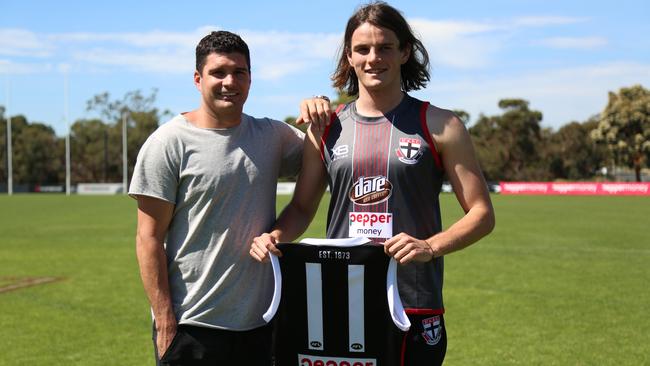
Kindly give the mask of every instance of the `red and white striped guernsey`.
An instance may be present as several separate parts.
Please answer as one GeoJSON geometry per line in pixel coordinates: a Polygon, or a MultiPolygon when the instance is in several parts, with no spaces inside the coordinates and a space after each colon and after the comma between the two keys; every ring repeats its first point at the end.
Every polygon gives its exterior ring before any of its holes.
{"type": "MultiPolygon", "coordinates": [[[[358,114],[354,102],[340,107],[322,138],[321,145],[322,157],[328,173],[329,187],[332,195],[328,213],[327,238],[367,237],[382,242],[402,231],[421,240],[442,231],[439,197],[444,173],[439,155],[433,143],[426,117],[426,111],[429,104],[404,94],[404,98],[396,108],[380,117],[365,117],[358,114]]],[[[421,313],[442,314],[444,310],[442,295],[443,277],[443,258],[437,258],[426,263],[412,263],[398,267],[398,285],[401,298],[408,313],[421,313]]]]}

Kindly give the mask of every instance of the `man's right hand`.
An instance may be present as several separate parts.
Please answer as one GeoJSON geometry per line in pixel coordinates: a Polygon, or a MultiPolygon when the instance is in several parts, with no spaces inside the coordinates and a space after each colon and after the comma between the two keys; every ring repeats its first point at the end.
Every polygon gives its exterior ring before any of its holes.
{"type": "Polygon", "coordinates": [[[156,322],[156,345],[158,352],[158,358],[161,359],[168,349],[177,331],[177,321],[173,318],[166,321],[156,322]]]}
{"type": "Polygon", "coordinates": [[[268,233],[263,234],[254,238],[251,245],[250,254],[253,258],[260,262],[268,262],[270,259],[269,253],[272,253],[277,256],[282,256],[281,252],[275,245],[277,241],[275,237],[268,233]]]}
{"type": "Polygon", "coordinates": [[[331,119],[330,117],[332,113],[330,100],[323,96],[316,96],[311,98],[305,99],[301,102],[300,109],[300,114],[295,122],[298,125],[305,123],[310,123],[315,127],[317,131],[323,132],[330,123],[331,119]]]}

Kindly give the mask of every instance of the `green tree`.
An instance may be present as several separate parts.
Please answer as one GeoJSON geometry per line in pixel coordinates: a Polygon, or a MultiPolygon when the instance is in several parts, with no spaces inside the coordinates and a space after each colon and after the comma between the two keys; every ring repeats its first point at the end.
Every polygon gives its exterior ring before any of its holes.
{"type": "MultiPolygon", "coordinates": [[[[121,99],[113,100],[108,92],[96,95],[87,102],[87,111],[94,111],[99,113],[103,120],[94,120],[104,124],[104,129],[101,135],[97,135],[99,126],[94,124],[89,132],[99,139],[96,143],[102,146],[100,150],[96,145],[92,152],[101,155],[91,159],[87,162],[96,168],[91,169],[96,173],[89,175],[97,178],[96,166],[101,161],[103,172],[101,177],[102,181],[119,182],[122,178],[122,130],[123,116],[127,117],[127,137],[128,177],[132,174],[138,152],[146,139],[159,125],[161,119],[171,117],[171,113],[167,110],[161,111],[155,105],[157,90],[153,89],[150,95],[144,95],[138,90],[129,92],[121,99]]],[[[86,176],[90,174],[91,170],[85,170],[86,176]]]]}
{"type": "Polygon", "coordinates": [[[598,125],[597,117],[595,117],[584,123],[572,122],[563,126],[556,132],[551,134],[546,140],[545,147],[545,155],[546,164],[553,179],[578,180],[590,179],[594,177],[595,172],[605,164],[606,154],[604,147],[597,144],[591,139],[590,134],[598,125]]]}
{"type": "Polygon", "coordinates": [[[478,158],[487,180],[545,180],[549,178],[548,172],[543,165],[539,151],[542,143],[542,133],[540,125],[543,117],[541,112],[529,109],[529,102],[521,99],[504,99],[499,102],[499,107],[504,111],[502,115],[490,116],[481,115],[476,124],[469,129],[470,134],[475,144],[478,158]]]}
{"type": "Polygon", "coordinates": [[[349,103],[353,101],[358,97],[354,96],[351,96],[341,90],[337,90],[337,97],[336,99],[332,101],[332,106],[335,110],[340,104],[345,104],[349,103]]]}
{"type": "Polygon", "coordinates": [[[13,147],[14,155],[14,178],[17,184],[49,185],[60,183],[64,177],[64,172],[62,158],[64,154],[64,146],[51,127],[40,123],[31,123],[24,126],[15,134],[13,147]]]}
{"type": "Polygon", "coordinates": [[[650,158],[650,91],[639,85],[626,88],[621,88],[618,93],[610,92],[607,105],[602,113],[597,128],[590,134],[593,140],[606,146],[615,165],[624,164],[634,169],[637,181],[641,181],[641,170],[650,158]]]}
{"type": "Polygon", "coordinates": [[[71,180],[73,183],[96,182],[118,182],[110,173],[116,171],[115,165],[117,162],[109,160],[109,146],[110,142],[109,137],[109,127],[102,120],[96,119],[86,120],[82,119],[76,121],[71,127],[71,180]]]}
{"type": "MultiPolygon", "coordinates": [[[[50,127],[41,123],[29,123],[26,117],[22,115],[11,116],[12,140],[12,154],[13,180],[14,184],[36,185],[57,184],[61,181],[64,173],[61,168],[63,153],[62,141],[56,137],[54,130],[50,127]]],[[[7,179],[7,144],[6,125],[7,121],[4,115],[4,108],[0,107],[0,147],[1,165],[0,178],[3,184],[7,179]]]]}
{"type": "Polygon", "coordinates": [[[4,106],[0,106],[0,186],[7,182],[7,149],[6,145],[7,141],[6,130],[6,126],[7,122],[5,116],[5,110],[6,110],[4,106]]]}

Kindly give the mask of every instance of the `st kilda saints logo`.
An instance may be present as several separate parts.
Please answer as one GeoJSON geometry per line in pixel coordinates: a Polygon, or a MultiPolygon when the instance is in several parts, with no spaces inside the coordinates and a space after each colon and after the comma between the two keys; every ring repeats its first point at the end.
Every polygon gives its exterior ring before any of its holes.
{"type": "Polygon", "coordinates": [[[438,344],[441,338],[442,334],[442,328],[441,323],[440,316],[436,316],[428,318],[422,320],[423,331],[421,334],[427,344],[431,346],[438,344]]]}
{"type": "Polygon", "coordinates": [[[392,185],[385,176],[373,176],[371,177],[360,177],[349,192],[349,197],[351,201],[358,205],[371,205],[380,203],[385,201],[392,195],[392,185]]]}
{"type": "Polygon", "coordinates": [[[399,147],[396,151],[396,155],[401,162],[412,165],[418,162],[423,153],[422,145],[420,139],[408,138],[399,138],[399,147]]]}

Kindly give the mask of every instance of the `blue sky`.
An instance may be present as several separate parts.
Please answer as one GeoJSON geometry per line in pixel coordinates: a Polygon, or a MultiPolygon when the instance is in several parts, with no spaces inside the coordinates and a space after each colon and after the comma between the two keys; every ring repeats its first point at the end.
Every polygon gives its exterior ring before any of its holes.
{"type": "MultiPolygon", "coordinates": [[[[11,115],[24,114],[30,122],[42,122],[53,126],[59,135],[65,134],[64,81],[67,72],[69,90],[69,121],[96,116],[85,110],[86,101],[107,90],[115,100],[136,89],[148,95],[153,88],[158,88],[157,107],[177,113],[198,107],[199,95],[192,83],[195,44],[211,30],[224,29],[240,33],[251,47],[253,86],[245,110],[249,114],[280,119],[296,114],[300,99],[316,94],[336,95],[329,80],[345,23],[360,2],[339,0],[320,2],[305,2],[229,1],[112,1],[108,2],[64,1],[0,0],[0,105],[9,105],[11,115]]],[[[595,1],[557,0],[425,1],[390,1],[404,14],[426,45],[432,61],[432,78],[428,88],[412,94],[444,108],[462,109],[470,113],[472,123],[482,114],[498,114],[498,99],[515,97],[529,100],[532,108],[544,112],[543,126],[556,129],[568,122],[585,120],[605,107],[608,92],[635,84],[650,85],[650,2],[643,0],[595,1]]]]}

